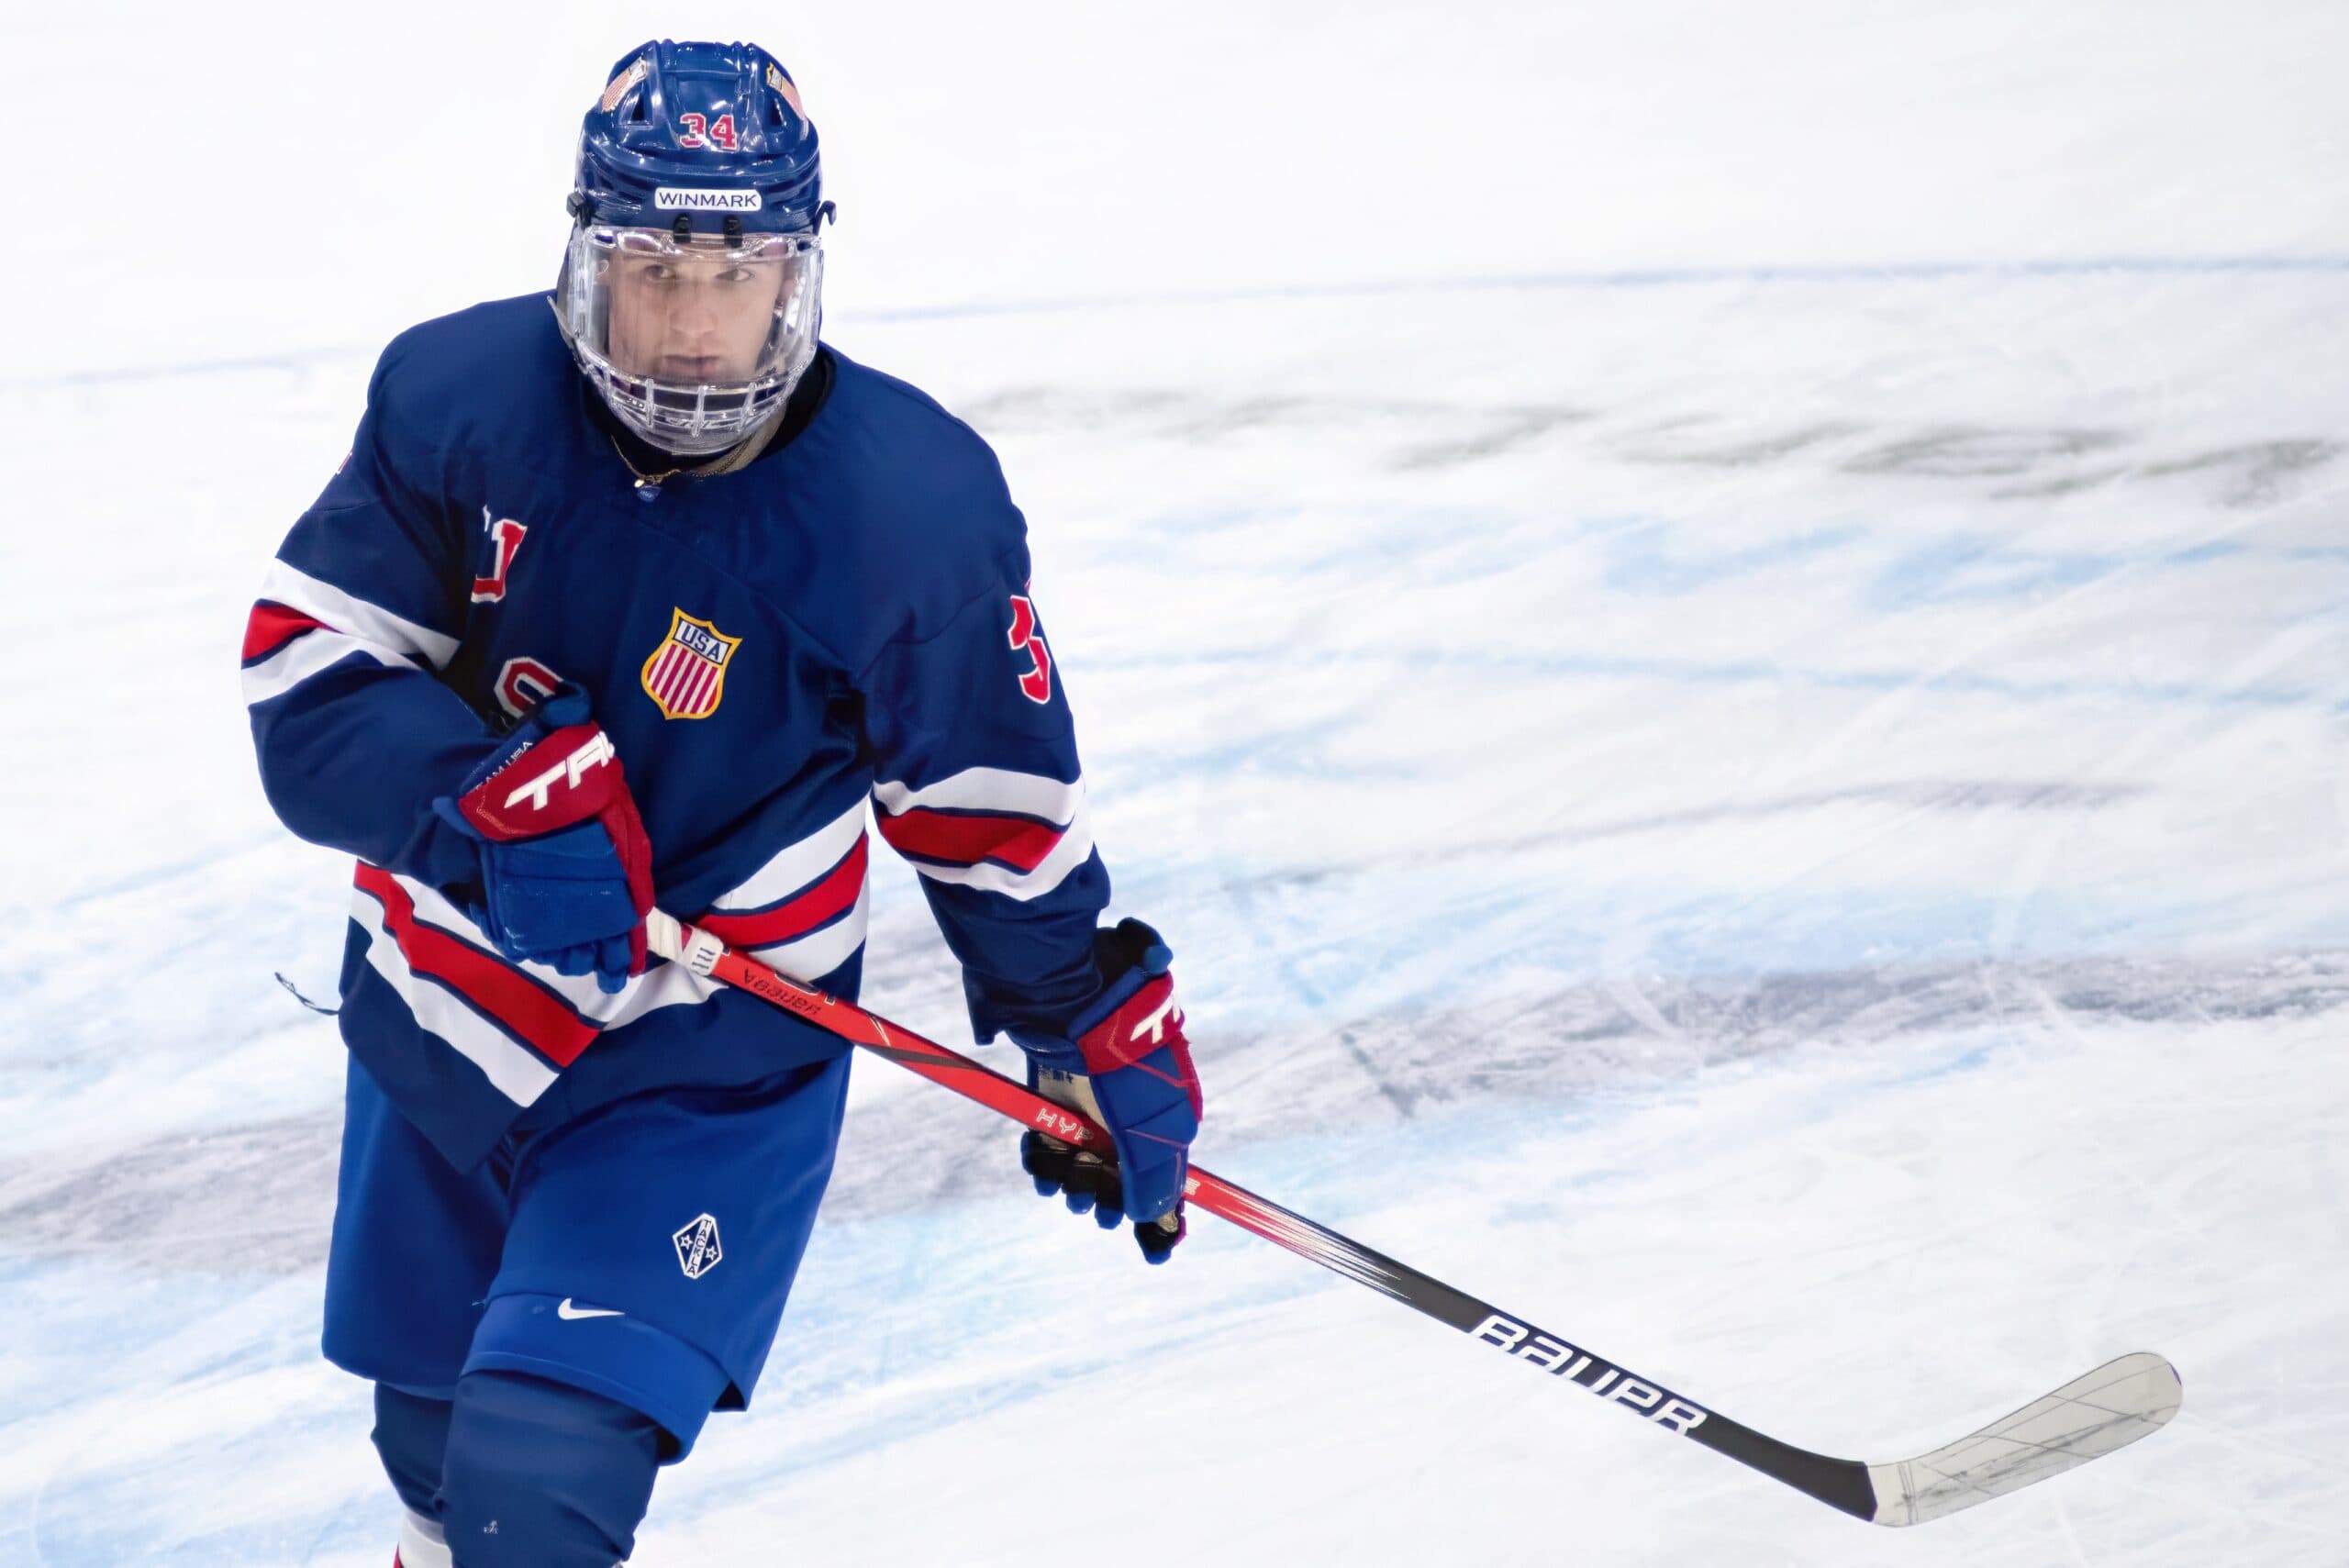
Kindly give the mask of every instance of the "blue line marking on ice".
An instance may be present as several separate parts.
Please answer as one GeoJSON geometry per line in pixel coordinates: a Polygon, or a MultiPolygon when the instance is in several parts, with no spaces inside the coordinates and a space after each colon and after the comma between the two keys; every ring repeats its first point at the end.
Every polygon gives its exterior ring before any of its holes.
{"type": "MultiPolygon", "coordinates": [[[[2074,552],[2020,550],[1993,536],[1955,534],[1907,551],[1881,570],[1865,595],[1867,608],[1884,611],[1928,606],[2019,599],[2074,588],[2125,570],[2169,569],[2197,566],[2259,553],[2235,540],[2214,540],[2147,556],[2121,552],[2074,552]]],[[[2330,562],[2349,559],[2349,551],[2323,547],[2283,548],[2265,552],[2279,559],[2330,562]]]]}
{"type": "Polygon", "coordinates": [[[1644,517],[1621,519],[1624,526],[1603,544],[1605,585],[1616,591],[1650,596],[1678,596],[1776,567],[1797,564],[1833,551],[1862,537],[1862,530],[1850,527],[1824,528],[1743,549],[1724,550],[1700,545],[1686,550],[1675,550],[1671,541],[1678,527],[1668,518],[1644,517]]]}
{"type": "Polygon", "coordinates": [[[1870,608],[1891,610],[1924,606],[2018,599],[2079,586],[2113,573],[2131,563],[2127,557],[2113,553],[2060,553],[2013,550],[1986,536],[1951,536],[1900,556],[1879,573],[1865,597],[1870,608]]]}
{"type": "Polygon", "coordinates": [[[1976,1044],[1947,1059],[1931,1059],[1900,1068],[1876,1081],[1879,1086],[1901,1086],[1939,1081],[1976,1071],[1989,1064],[1993,1049],[1989,1044],[1976,1044]]]}
{"type": "MultiPolygon", "coordinates": [[[[2191,565],[2249,553],[2245,546],[2234,540],[2215,540],[2175,550],[2162,559],[2169,564],[2191,565]]],[[[2318,550],[2306,553],[2319,557],[2349,558],[2349,550],[2318,550]]],[[[2275,553],[2288,559],[2303,555],[2302,550],[2285,549],[2275,553]]]]}

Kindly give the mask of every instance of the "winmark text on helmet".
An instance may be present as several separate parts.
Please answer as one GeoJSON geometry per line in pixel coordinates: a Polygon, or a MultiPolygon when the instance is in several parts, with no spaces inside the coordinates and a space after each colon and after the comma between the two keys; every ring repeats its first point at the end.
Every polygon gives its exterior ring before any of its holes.
{"type": "Polygon", "coordinates": [[[756,211],[763,207],[761,193],[754,189],[715,190],[661,187],[654,192],[655,210],[678,211],[756,211]]]}

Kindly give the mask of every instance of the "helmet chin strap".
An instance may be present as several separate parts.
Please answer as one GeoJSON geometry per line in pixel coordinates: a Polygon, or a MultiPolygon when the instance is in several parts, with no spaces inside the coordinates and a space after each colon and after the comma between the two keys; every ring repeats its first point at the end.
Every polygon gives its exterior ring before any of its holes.
{"type": "Polygon", "coordinates": [[[740,441],[708,463],[683,471],[685,476],[692,478],[714,477],[739,472],[762,455],[782,426],[790,400],[786,397],[777,400],[775,409],[740,441]]]}

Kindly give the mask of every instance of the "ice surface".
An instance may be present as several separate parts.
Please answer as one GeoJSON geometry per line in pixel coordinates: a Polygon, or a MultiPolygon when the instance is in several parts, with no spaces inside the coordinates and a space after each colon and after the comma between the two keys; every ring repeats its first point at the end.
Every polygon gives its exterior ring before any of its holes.
{"type": "MultiPolygon", "coordinates": [[[[2195,1390],[2170,1430],[2076,1474],[1896,1540],[1902,1563],[2176,1567],[2349,1561],[2349,13],[2329,3],[1904,6],[1677,0],[1635,7],[893,6],[786,15],[672,7],[662,31],[761,36],[799,69],[841,203],[829,335],[850,353],[926,384],[996,441],[1025,509],[1120,900],[1175,940],[1211,1105],[1203,1156],[1230,1177],[1804,1448],[1856,1457],[1923,1451],[2122,1351],[2165,1351],[2195,1390]]],[[[278,830],[255,786],[231,672],[260,562],[343,451],[375,345],[410,319],[549,281],[574,117],[601,68],[651,26],[629,7],[422,6],[293,18],[89,6],[6,24],[9,59],[108,61],[19,77],[17,124],[89,129],[12,226],[0,405],[11,497],[0,550],[0,1568],[381,1563],[395,1518],[366,1441],[366,1394],[314,1352],[340,1050],[271,979],[332,988],[345,873],[278,830]],[[110,161],[122,132],[190,211],[71,205],[148,186],[110,161]]],[[[836,1187],[754,1412],[723,1419],[662,1486],[638,1562],[1031,1562],[1079,1542],[1134,1564],[1383,1562],[1883,1564],[1893,1539],[1506,1368],[1386,1301],[1210,1223],[1164,1271],[1026,1195],[1005,1130],[914,1080],[864,1066],[836,1187]]],[[[954,982],[901,866],[880,871],[869,999],[943,1040],[961,1039],[954,982]]]]}

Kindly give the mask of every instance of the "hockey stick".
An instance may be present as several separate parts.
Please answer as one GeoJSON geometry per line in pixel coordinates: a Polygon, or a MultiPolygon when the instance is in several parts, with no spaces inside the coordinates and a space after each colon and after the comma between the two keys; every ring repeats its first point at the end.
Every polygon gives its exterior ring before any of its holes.
{"type": "MultiPolygon", "coordinates": [[[[1475,1340],[1865,1521],[1902,1527],[1938,1518],[2063,1473],[2148,1435],[2177,1412],[2183,1394],[2177,1372],[2160,1355],[2141,1351],[2114,1360],[1960,1440],[1909,1461],[1876,1464],[1814,1454],[1740,1425],[1669,1389],[1193,1165],[1186,1189],[1186,1201],[1326,1268],[1380,1292],[1475,1340]]],[[[657,911],[647,921],[650,949],[703,976],[740,988],[1010,1118],[1078,1146],[1107,1150],[1103,1129],[989,1069],[851,1004],[795,983],[709,934],[657,911]]]]}

